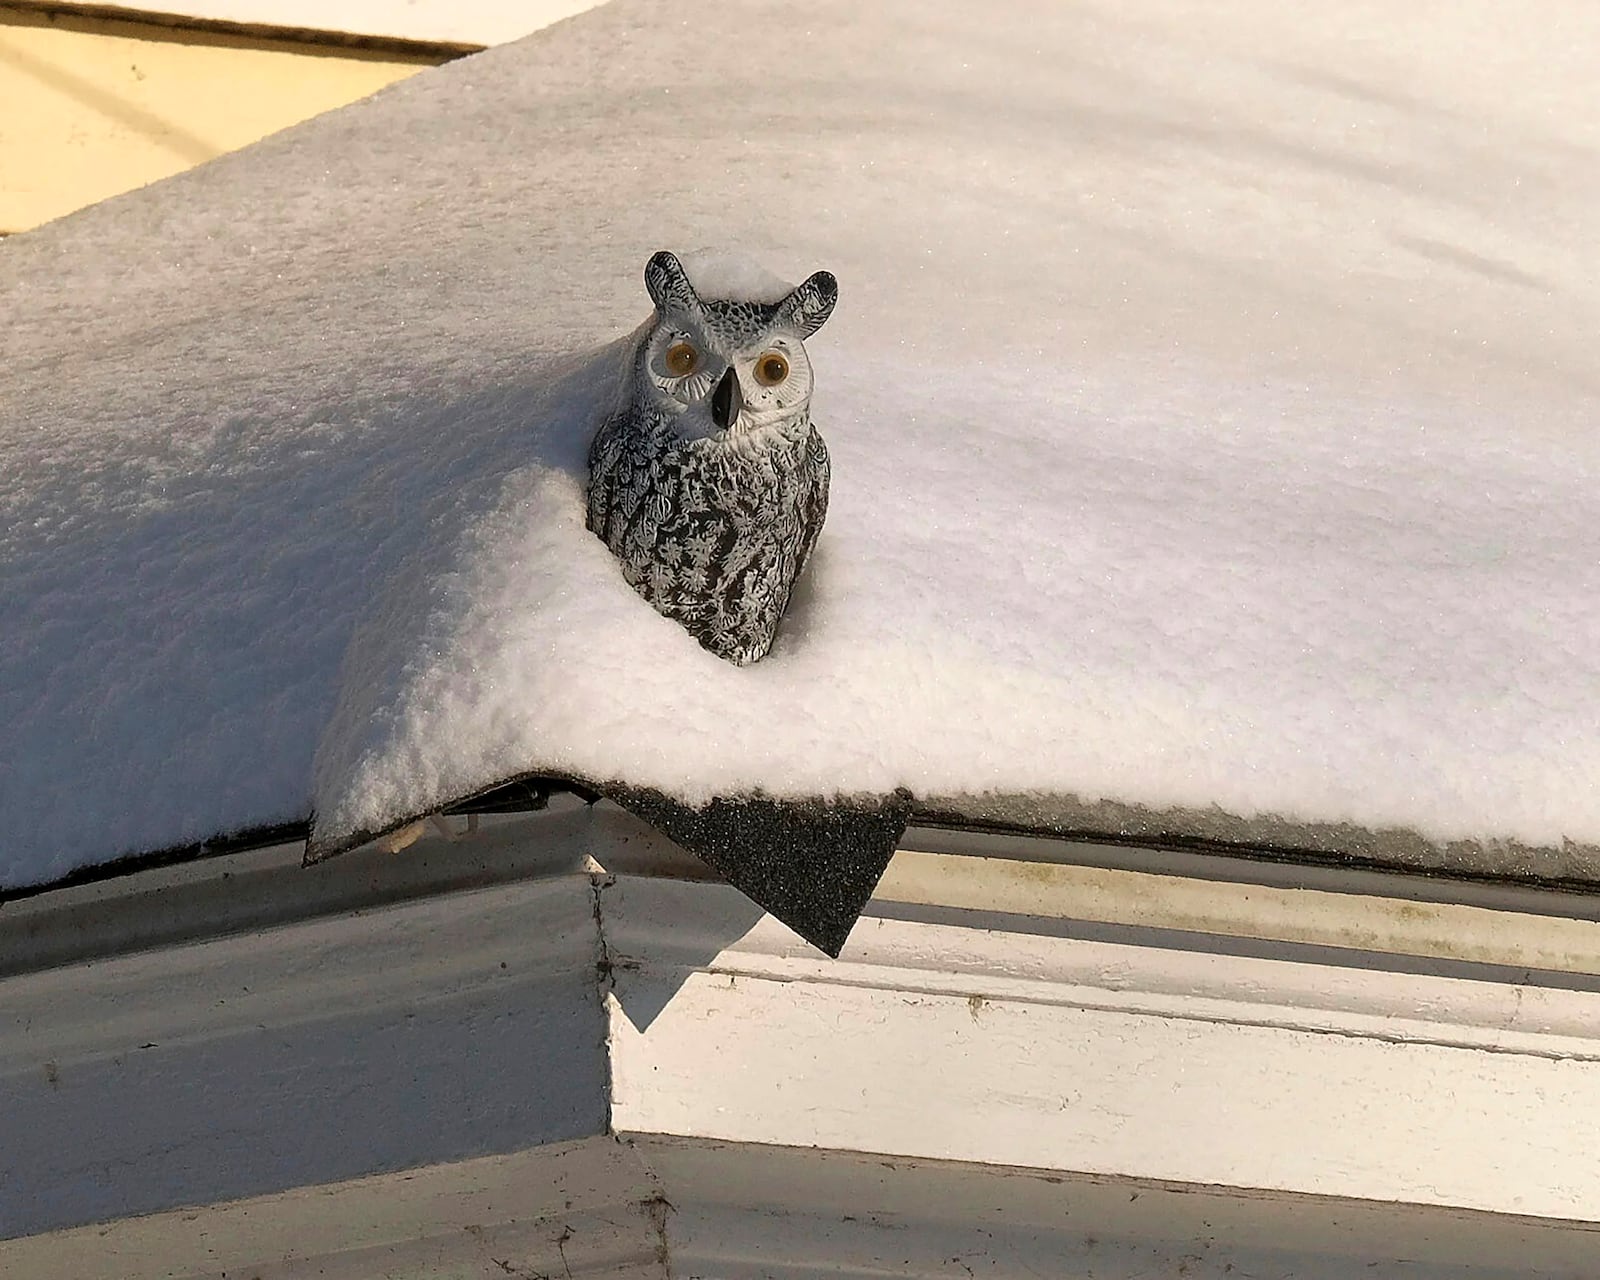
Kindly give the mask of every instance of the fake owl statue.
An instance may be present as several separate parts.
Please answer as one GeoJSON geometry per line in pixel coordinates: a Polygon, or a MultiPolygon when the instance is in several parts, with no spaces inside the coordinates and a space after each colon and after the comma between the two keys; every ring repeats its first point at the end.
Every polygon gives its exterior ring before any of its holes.
{"type": "Polygon", "coordinates": [[[793,289],[737,289],[745,297],[700,296],[678,258],[663,250],[648,260],[644,279],[656,313],[637,334],[620,411],[603,423],[590,446],[587,525],[614,553],[629,584],[662,614],[680,623],[709,651],[739,666],[758,661],[770,650],[794,587],[814,548],[827,510],[830,468],[826,446],[809,418],[813,371],[803,342],[827,320],[838,298],[835,277],[821,270],[793,289]]]}

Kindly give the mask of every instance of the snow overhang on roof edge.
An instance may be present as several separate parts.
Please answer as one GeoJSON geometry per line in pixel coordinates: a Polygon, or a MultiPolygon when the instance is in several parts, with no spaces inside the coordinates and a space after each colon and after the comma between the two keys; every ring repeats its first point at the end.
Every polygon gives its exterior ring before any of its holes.
{"type": "Polygon", "coordinates": [[[556,766],[677,796],[687,812],[709,797],[887,796],[903,782],[923,809],[965,824],[1588,888],[1600,877],[1599,739],[1582,693],[1600,683],[1593,603],[1600,589],[1592,349],[1597,277],[1585,268],[1600,171],[1570,162],[1585,136],[1591,76],[1563,29],[1510,21],[1395,43],[1257,5],[1136,23],[1075,10],[995,17],[975,47],[966,13],[826,3],[796,32],[780,110],[768,70],[739,56],[737,22],[660,27],[641,0],[619,0],[522,43],[449,65],[182,176],[4,242],[0,307],[13,322],[0,431],[0,722],[1,816],[34,834],[0,849],[0,882],[13,887],[100,873],[131,850],[215,849],[211,835],[346,810],[353,831],[429,810],[517,770],[556,766]],[[748,247],[784,271],[833,270],[843,300],[816,344],[817,417],[835,461],[830,520],[781,651],[752,671],[730,672],[638,602],[582,519],[586,432],[613,376],[564,363],[623,334],[646,313],[638,269],[652,249],[748,247]],[[668,101],[683,146],[660,145],[668,101]]]}
{"type": "MultiPolygon", "coordinates": [[[[910,793],[902,790],[884,797],[783,801],[758,795],[716,799],[699,806],[687,805],[659,791],[618,782],[601,783],[531,775],[478,793],[494,809],[507,791],[524,793],[535,808],[553,788],[610,799],[707,863],[732,885],[828,955],[837,957],[900,842],[915,807],[910,793]]],[[[382,831],[360,832],[325,841],[318,838],[314,819],[307,835],[305,860],[308,866],[416,824],[424,815],[413,815],[382,831]]],[[[473,796],[437,811],[473,812],[473,796]]]]}

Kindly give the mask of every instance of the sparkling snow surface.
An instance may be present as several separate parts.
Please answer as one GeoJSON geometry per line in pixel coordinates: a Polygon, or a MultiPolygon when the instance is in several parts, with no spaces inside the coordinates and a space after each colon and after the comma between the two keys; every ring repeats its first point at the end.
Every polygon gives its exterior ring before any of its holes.
{"type": "Polygon", "coordinates": [[[1027,5],[936,12],[920,4],[729,5],[620,0],[525,41],[430,72],[238,154],[0,246],[0,885],[35,884],[96,861],[316,813],[321,836],[374,829],[515,774],[542,769],[656,787],[690,800],[758,788],[775,795],[1044,789],[1135,803],[1409,828],[1434,838],[1600,841],[1600,95],[1592,63],[1600,16],[1584,4],[1519,6],[1027,5]],[[641,268],[653,249],[738,246],[792,280],[825,266],[840,278],[839,310],[813,341],[816,417],[833,453],[833,504],[814,564],[772,657],[743,671],[718,661],[634,596],[582,519],[585,448],[619,383],[618,340],[648,316],[641,268]]]}

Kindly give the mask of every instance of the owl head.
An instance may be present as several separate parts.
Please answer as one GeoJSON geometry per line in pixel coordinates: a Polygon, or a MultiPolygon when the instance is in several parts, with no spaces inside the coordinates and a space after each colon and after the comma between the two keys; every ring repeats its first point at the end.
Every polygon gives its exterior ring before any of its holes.
{"type": "Polygon", "coordinates": [[[831,273],[819,270],[793,289],[764,278],[731,281],[702,298],[677,256],[660,250],[646,264],[645,281],[656,314],[642,332],[635,365],[634,391],[685,440],[754,437],[765,430],[808,421],[813,371],[803,342],[827,320],[837,300],[837,282],[831,273]]]}

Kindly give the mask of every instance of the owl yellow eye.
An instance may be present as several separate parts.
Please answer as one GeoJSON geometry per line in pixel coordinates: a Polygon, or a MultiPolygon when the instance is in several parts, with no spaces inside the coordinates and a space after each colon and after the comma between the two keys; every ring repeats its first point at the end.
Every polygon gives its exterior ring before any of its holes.
{"type": "Polygon", "coordinates": [[[784,381],[789,373],[789,363],[781,353],[774,351],[765,354],[757,361],[755,372],[758,382],[766,386],[774,386],[784,381]]]}
{"type": "Polygon", "coordinates": [[[694,346],[686,342],[678,342],[668,349],[665,359],[666,367],[671,374],[678,377],[684,377],[694,372],[700,363],[700,354],[694,346]]]}

